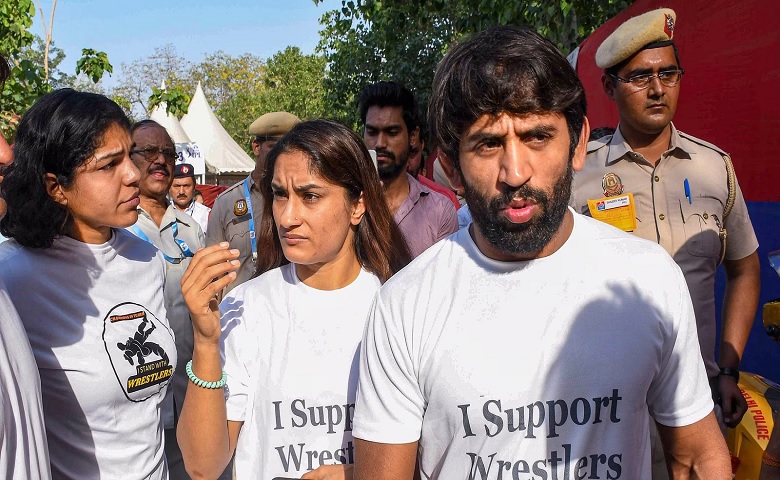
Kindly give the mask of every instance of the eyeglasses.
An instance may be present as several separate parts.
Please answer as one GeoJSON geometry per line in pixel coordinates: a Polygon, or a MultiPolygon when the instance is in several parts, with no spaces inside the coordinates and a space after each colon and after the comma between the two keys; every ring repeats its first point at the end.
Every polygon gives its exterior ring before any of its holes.
{"type": "Polygon", "coordinates": [[[683,69],[678,69],[674,70],[668,70],[659,72],[656,74],[646,74],[636,75],[625,79],[613,74],[609,75],[611,76],[620,82],[630,84],[637,89],[643,89],[648,88],[651,82],[654,78],[658,78],[661,83],[665,86],[670,87],[676,86],[680,81],[683,74],[685,73],[683,69]]]}
{"type": "Polygon", "coordinates": [[[139,149],[131,150],[130,155],[141,155],[146,162],[153,162],[162,154],[167,164],[174,164],[178,154],[174,149],[166,148],[162,148],[154,146],[150,146],[143,149],[139,149]]]}

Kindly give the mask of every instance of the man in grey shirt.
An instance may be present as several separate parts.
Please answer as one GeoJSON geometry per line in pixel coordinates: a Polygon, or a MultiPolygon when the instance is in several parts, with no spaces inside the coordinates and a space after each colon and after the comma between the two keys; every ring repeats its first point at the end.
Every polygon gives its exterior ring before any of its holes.
{"type": "Polygon", "coordinates": [[[413,257],[418,256],[430,246],[458,229],[457,213],[453,204],[447,197],[426,187],[406,172],[410,154],[410,144],[420,136],[416,102],[412,93],[400,84],[393,82],[379,82],[363,87],[358,100],[360,116],[364,126],[364,140],[368,148],[376,151],[379,175],[384,185],[388,204],[396,222],[403,234],[413,257]]]}
{"type": "Polygon", "coordinates": [[[128,229],[138,237],[154,245],[159,249],[166,261],[165,303],[168,321],[174,332],[178,361],[163,409],[162,416],[165,433],[165,451],[171,479],[188,479],[176,440],[174,420],[181,410],[188,382],[185,366],[192,357],[193,345],[193,332],[188,310],[184,301],[180,285],[180,281],[195,252],[205,244],[205,237],[200,226],[195,220],[168,201],[168,193],[172,182],[176,153],[174,144],[166,130],[155,121],[145,120],[135,124],[131,130],[132,140],[131,158],[142,174],[139,181],[140,197],[137,223],[128,229]]]}

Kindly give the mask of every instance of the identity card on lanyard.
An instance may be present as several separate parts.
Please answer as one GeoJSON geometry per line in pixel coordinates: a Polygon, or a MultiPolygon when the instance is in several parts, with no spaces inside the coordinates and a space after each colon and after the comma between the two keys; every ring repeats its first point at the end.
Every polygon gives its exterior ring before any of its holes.
{"type": "Polygon", "coordinates": [[[248,229],[249,233],[252,253],[252,259],[255,263],[257,259],[257,248],[253,209],[250,194],[250,180],[248,176],[244,181],[244,195],[249,215],[248,229]]]}

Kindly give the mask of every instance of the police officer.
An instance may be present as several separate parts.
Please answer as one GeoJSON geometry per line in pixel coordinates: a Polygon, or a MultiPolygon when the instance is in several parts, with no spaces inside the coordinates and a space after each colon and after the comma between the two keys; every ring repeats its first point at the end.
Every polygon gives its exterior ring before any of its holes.
{"type": "Polygon", "coordinates": [[[616,103],[620,121],[615,133],[589,143],[585,168],[575,176],[571,204],[576,210],[658,243],[666,249],[683,271],[693,300],[701,350],[715,399],[722,406],[722,419],[728,427],[737,425],[748,408],[737,384],[740,360],[753,322],[759,295],[759,264],[756,251],[758,244],[741,191],[733,174],[730,157],[720,148],[678,130],[672,122],[684,73],[673,38],[677,14],[672,9],[658,9],[630,19],[617,28],[597,49],[596,64],[603,69],[602,84],[607,97],[616,103]],[[716,327],[714,291],[715,272],[722,260],[725,268],[727,283],[722,315],[722,332],[717,363],[715,359],[716,327]]]}
{"type": "Polygon", "coordinates": [[[225,241],[229,242],[231,247],[240,251],[238,259],[241,263],[236,279],[227,286],[225,293],[251,278],[256,270],[254,261],[258,254],[255,239],[255,234],[260,226],[260,218],[262,214],[262,198],[259,188],[259,183],[264,173],[266,156],[280,138],[301,120],[298,117],[286,112],[271,112],[261,116],[250,125],[249,132],[253,137],[251,145],[255,159],[255,169],[246,179],[232,186],[217,197],[209,217],[206,240],[207,246],[225,241]]]}
{"type": "Polygon", "coordinates": [[[186,163],[181,163],[176,165],[174,169],[173,182],[169,190],[170,199],[176,208],[186,213],[196,220],[201,227],[204,233],[207,231],[208,219],[211,209],[196,200],[196,190],[195,171],[193,165],[186,163]]]}

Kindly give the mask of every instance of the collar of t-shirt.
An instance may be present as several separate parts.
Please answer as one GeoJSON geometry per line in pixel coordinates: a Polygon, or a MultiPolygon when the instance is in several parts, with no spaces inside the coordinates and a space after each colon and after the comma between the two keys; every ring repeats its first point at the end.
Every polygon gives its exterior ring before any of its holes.
{"type": "Polygon", "coordinates": [[[410,189],[409,194],[406,199],[402,202],[395,214],[394,218],[397,224],[411,211],[418,202],[422,196],[428,196],[432,191],[429,189],[409,174],[405,173],[406,174],[410,189]]]}
{"type": "MultiPolygon", "coordinates": [[[[606,164],[611,165],[622,160],[646,163],[649,163],[642,155],[633,151],[624,138],[620,130],[620,126],[618,125],[609,143],[606,164]]],[[[685,144],[673,124],[670,124],[671,128],[670,148],[663,154],[663,158],[675,154],[676,158],[686,159],[691,159],[690,152],[685,149],[685,144]]]]}
{"type": "Polygon", "coordinates": [[[455,235],[455,241],[460,244],[477,265],[489,271],[497,273],[507,273],[534,268],[543,267],[552,272],[557,271],[564,272],[571,268],[571,258],[578,256],[577,244],[582,244],[586,240],[581,240],[583,229],[588,228],[581,215],[577,214],[572,208],[568,207],[569,212],[573,215],[573,227],[569,237],[560,248],[550,255],[540,258],[524,261],[504,261],[496,260],[486,256],[478,247],[471,234],[471,229],[477,226],[473,223],[467,228],[461,228],[455,235]]]}

